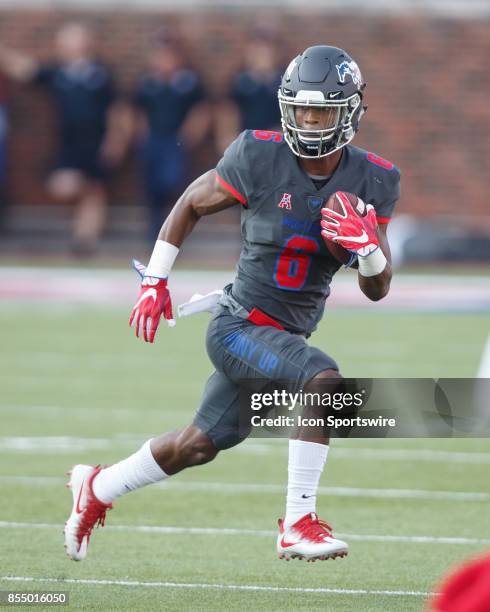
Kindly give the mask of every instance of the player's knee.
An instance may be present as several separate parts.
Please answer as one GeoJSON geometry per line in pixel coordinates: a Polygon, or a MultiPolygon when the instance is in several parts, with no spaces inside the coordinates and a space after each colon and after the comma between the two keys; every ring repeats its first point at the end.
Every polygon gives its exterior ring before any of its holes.
{"type": "Polygon", "coordinates": [[[183,461],[187,467],[204,464],[210,462],[215,458],[219,451],[214,445],[208,436],[196,428],[195,428],[191,435],[186,437],[180,444],[180,454],[183,461]]]}
{"type": "Polygon", "coordinates": [[[331,369],[326,369],[317,373],[313,378],[308,381],[304,387],[304,391],[309,392],[314,392],[320,387],[324,387],[328,386],[332,388],[341,387],[343,383],[344,379],[341,373],[337,370],[329,368],[331,369]]]}
{"type": "Polygon", "coordinates": [[[314,379],[326,379],[326,378],[339,380],[343,379],[343,377],[341,373],[337,370],[333,369],[330,368],[322,371],[315,375],[314,379]]]}
{"type": "Polygon", "coordinates": [[[79,172],[68,170],[54,172],[49,178],[47,184],[47,188],[51,196],[57,200],[62,201],[68,201],[73,200],[80,196],[84,185],[83,178],[79,172]]]}
{"type": "Polygon", "coordinates": [[[324,418],[328,415],[331,400],[327,401],[327,398],[335,397],[338,393],[343,391],[344,379],[338,370],[334,369],[326,369],[317,373],[304,387],[304,393],[305,401],[303,407],[303,415],[309,417],[320,417],[324,418]]]}

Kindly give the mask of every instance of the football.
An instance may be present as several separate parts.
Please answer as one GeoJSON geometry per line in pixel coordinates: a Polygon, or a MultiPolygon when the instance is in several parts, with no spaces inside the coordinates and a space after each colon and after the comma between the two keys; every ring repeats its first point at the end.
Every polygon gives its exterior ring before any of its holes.
{"type": "MultiPolygon", "coordinates": [[[[357,195],[347,192],[341,191],[337,191],[330,196],[323,208],[329,208],[341,214],[344,214],[344,208],[342,202],[342,197],[347,198],[357,213],[361,216],[365,216],[367,211],[365,203],[357,195]]],[[[351,253],[340,245],[330,240],[324,238],[325,245],[329,252],[336,260],[345,265],[351,260],[351,253]]]]}

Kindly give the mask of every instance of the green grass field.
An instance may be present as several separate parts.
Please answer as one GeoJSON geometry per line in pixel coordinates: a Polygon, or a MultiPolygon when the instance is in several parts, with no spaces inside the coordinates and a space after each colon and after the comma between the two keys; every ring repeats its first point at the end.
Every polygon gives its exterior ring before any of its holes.
{"type": "MultiPolygon", "coordinates": [[[[197,406],[204,381],[211,370],[203,344],[207,319],[204,315],[179,322],[174,330],[162,328],[154,346],[136,341],[127,327],[127,310],[7,306],[0,308],[1,339],[0,402],[0,590],[69,590],[72,609],[129,610],[258,610],[407,611],[424,609],[426,598],[440,576],[459,561],[490,547],[490,440],[343,440],[334,442],[322,481],[318,510],[351,545],[347,559],[310,564],[277,560],[274,534],[277,518],[283,515],[287,464],[287,441],[251,440],[221,455],[209,465],[184,472],[166,485],[142,489],[118,501],[108,516],[108,526],[95,532],[88,559],[77,565],[64,556],[62,526],[71,506],[71,497],[63,485],[65,471],[76,462],[111,463],[131,453],[149,436],[187,424],[197,406]]],[[[490,314],[420,315],[343,313],[329,312],[313,342],[335,356],[346,376],[421,377],[472,377],[476,372],[490,322],[490,314]],[[361,338],[369,349],[361,354],[353,338],[361,338]]]]}

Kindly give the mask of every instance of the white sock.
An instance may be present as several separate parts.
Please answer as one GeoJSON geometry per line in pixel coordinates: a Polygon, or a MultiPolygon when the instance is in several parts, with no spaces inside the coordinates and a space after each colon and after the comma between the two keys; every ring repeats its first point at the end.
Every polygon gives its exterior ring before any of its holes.
{"type": "Polygon", "coordinates": [[[287,528],[292,525],[307,513],[316,512],[316,498],[319,482],[328,454],[329,446],[322,444],[297,440],[289,440],[288,482],[286,512],[284,523],[287,528]]]}
{"type": "Polygon", "coordinates": [[[148,440],[137,452],[125,459],[107,468],[104,468],[95,478],[93,482],[93,491],[96,497],[104,503],[110,503],[124,494],[146,485],[160,481],[169,476],[162,470],[153,457],[150,447],[151,440],[148,440]]]}

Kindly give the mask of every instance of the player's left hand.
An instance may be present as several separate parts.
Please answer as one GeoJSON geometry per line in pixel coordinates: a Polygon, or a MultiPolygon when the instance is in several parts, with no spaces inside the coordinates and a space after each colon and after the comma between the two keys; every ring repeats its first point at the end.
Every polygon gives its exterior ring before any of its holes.
{"type": "Polygon", "coordinates": [[[379,240],[377,234],[378,225],[375,210],[373,206],[369,204],[366,205],[366,213],[363,217],[357,213],[349,201],[344,202],[345,215],[329,208],[322,208],[322,214],[321,227],[323,228],[321,233],[324,238],[332,241],[338,244],[344,248],[360,256],[367,256],[379,247],[379,240]]]}
{"type": "Polygon", "coordinates": [[[171,297],[167,285],[167,278],[145,277],[146,267],[138,261],[134,260],[133,265],[135,269],[142,278],[141,289],[136,303],[132,311],[129,323],[131,327],[135,327],[136,336],[138,337],[142,334],[145,342],[153,343],[154,339],[162,314],[171,328],[176,324],[173,318],[171,297]]]}

